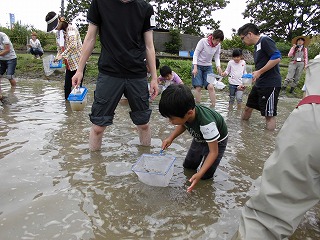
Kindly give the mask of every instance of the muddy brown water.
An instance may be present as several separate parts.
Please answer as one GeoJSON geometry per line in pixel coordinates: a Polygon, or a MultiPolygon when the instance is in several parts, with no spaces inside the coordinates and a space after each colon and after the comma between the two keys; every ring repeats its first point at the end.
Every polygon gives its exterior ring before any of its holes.
{"type": "MultiPolygon", "coordinates": [[[[26,79],[20,78],[15,92],[11,91],[7,80],[2,81],[2,90],[12,104],[0,106],[0,240],[27,239],[79,239],[83,240],[94,239],[230,239],[237,228],[241,207],[257,189],[264,162],[273,151],[275,139],[279,129],[299,100],[294,98],[281,98],[279,104],[278,129],[273,132],[266,131],[264,119],[255,111],[250,121],[244,122],[240,120],[240,111],[228,109],[228,97],[226,92],[218,92],[216,109],[225,117],[229,130],[229,143],[224,157],[215,175],[214,180],[200,181],[191,194],[187,193],[188,180],[192,174],[182,168],[182,163],[191,141],[190,135],[186,132],[179,137],[165,153],[176,157],[173,176],[168,187],[153,187],[141,183],[136,175],[131,171],[131,167],[143,153],[159,154],[162,139],[166,137],[174,127],[158,113],[158,98],[150,104],[153,111],[151,120],[152,134],[152,147],[143,147],[138,145],[137,132],[129,117],[127,104],[121,102],[116,111],[114,124],[107,129],[103,139],[102,152],[92,152],[88,151],[88,136],[91,124],[88,117],[95,85],[89,83],[88,103],[83,111],[73,112],[63,96],[63,81],[50,81],[39,79],[26,79]]],[[[297,230],[290,239],[320,239],[319,220],[320,208],[318,204],[308,212],[297,230]]],[[[203,93],[203,104],[210,106],[207,95],[203,93]]]]}

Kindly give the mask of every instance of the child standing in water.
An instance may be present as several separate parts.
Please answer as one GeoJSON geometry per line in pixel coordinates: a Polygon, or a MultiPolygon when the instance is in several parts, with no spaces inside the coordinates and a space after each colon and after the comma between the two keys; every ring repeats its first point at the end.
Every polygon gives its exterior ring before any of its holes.
{"type": "Polygon", "coordinates": [[[241,109],[242,105],[242,99],[244,86],[242,84],[242,75],[246,73],[246,63],[242,58],[242,50],[240,49],[234,49],[232,55],[232,60],[229,61],[226,69],[221,75],[225,77],[226,76],[230,76],[228,77],[229,83],[229,108],[232,108],[236,98],[237,101],[237,105],[238,109],[241,109]]]}

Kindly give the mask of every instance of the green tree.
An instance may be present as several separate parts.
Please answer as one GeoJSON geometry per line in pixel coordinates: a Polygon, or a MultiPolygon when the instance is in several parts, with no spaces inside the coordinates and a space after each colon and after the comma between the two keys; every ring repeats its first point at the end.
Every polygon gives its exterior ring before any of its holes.
{"type": "Polygon", "coordinates": [[[157,0],[153,0],[149,2],[154,6],[155,14],[156,12],[157,26],[158,28],[171,29],[179,29],[183,33],[199,36],[203,35],[202,34],[200,27],[205,27],[210,30],[219,28],[220,21],[215,21],[213,15],[215,10],[224,8],[229,1],[225,0],[205,0],[201,1],[187,0],[175,0],[171,1],[157,0]]]}
{"type": "Polygon", "coordinates": [[[174,54],[178,54],[180,49],[182,45],[182,41],[180,35],[180,33],[178,29],[171,29],[169,33],[170,33],[171,39],[169,42],[165,42],[165,44],[166,52],[174,54]]]}
{"type": "MultiPolygon", "coordinates": [[[[229,1],[227,0],[205,0],[201,1],[187,0],[175,0],[171,1],[159,0],[146,0],[154,6],[154,8],[159,28],[172,29],[179,29],[183,33],[201,36],[202,34],[200,27],[204,26],[208,29],[216,29],[219,27],[220,21],[215,21],[212,14],[215,10],[224,8],[229,1]]],[[[76,18],[76,23],[82,34],[86,31],[86,17],[91,0],[68,0],[64,15],[69,22],[76,18]]]]}
{"type": "Polygon", "coordinates": [[[320,15],[319,0],[276,0],[272,1],[266,0],[247,0],[247,6],[243,14],[245,18],[249,18],[253,19],[253,22],[259,26],[261,31],[273,37],[273,39],[277,41],[282,40],[291,41],[292,38],[299,35],[313,35],[319,33],[320,25],[320,15]]]}
{"type": "Polygon", "coordinates": [[[84,36],[87,30],[87,23],[86,18],[88,10],[92,0],[67,0],[67,4],[66,8],[64,12],[64,17],[70,22],[74,20],[75,18],[75,21],[81,35],[84,36]]]}

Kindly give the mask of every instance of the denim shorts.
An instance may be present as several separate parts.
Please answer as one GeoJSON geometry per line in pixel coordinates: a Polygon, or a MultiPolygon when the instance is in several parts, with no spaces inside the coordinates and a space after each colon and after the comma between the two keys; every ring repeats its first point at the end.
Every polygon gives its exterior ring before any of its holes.
{"type": "MultiPolygon", "coordinates": [[[[207,74],[212,73],[213,73],[213,69],[212,66],[203,66],[199,65],[197,66],[198,72],[196,76],[197,77],[192,76],[192,86],[195,87],[203,87],[207,88],[207,87],[209,83],[205,80],[207,80],[207,74]]],[[[192,71],[194,67],[192,65],[192,71]]]]}
{"type": "Polygon", "coordinates": [[[128,100],[128,102],[131,109],[130,113],[130,117],[132,121],[135,125],[143,125],[149,122],[152,110],[149,107],[149,94],[148,87],[147,78],[132,79],[128,79],[113,77],[100,73],[99,73],[96,84],[96,89],[94,92],[94,100],[91,111],[90,115],[90,121],[94,124],[100,126],[108,126],[113,124],[113,119],[115,114],[115,110],[123,94],[128,100]]]}
{"type": "Polygon", "coordinates": [[[0,76],[2,76],[6,73],[7,73],[7,77],[9,80],[13,79],[13,75],[15,74],[15,71],[17,63],[17,58],[13,58],[15,59],[7,60],[0,60],[0,76]]]}

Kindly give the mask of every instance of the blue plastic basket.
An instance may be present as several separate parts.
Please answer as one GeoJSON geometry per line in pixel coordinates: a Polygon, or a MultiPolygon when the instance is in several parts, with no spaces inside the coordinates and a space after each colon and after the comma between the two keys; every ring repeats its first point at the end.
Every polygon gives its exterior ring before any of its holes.
{"type": "Polygon", "coordinates": [[[88,91],[89,90],[85,87],[75,88],[69,95],[68,98],[69,101],[83,101],[88,91]]]}
{"type": "Polygon", "coordinates": [[[54,62],[55,61],[50,61],[50,68],[62,68],[62,60],[61,60],[54,62]]]}
{"type": "Polygon", "coordinates": [[[74,111],[80,111],[84,109],[86,105],[87,99],[87,95],[88,89],[85,87],[79,87],[81,88],[77,88],[73,89],[71,93],[69,94],[68,99],[70,101],[71,109],[74,111]]]}

